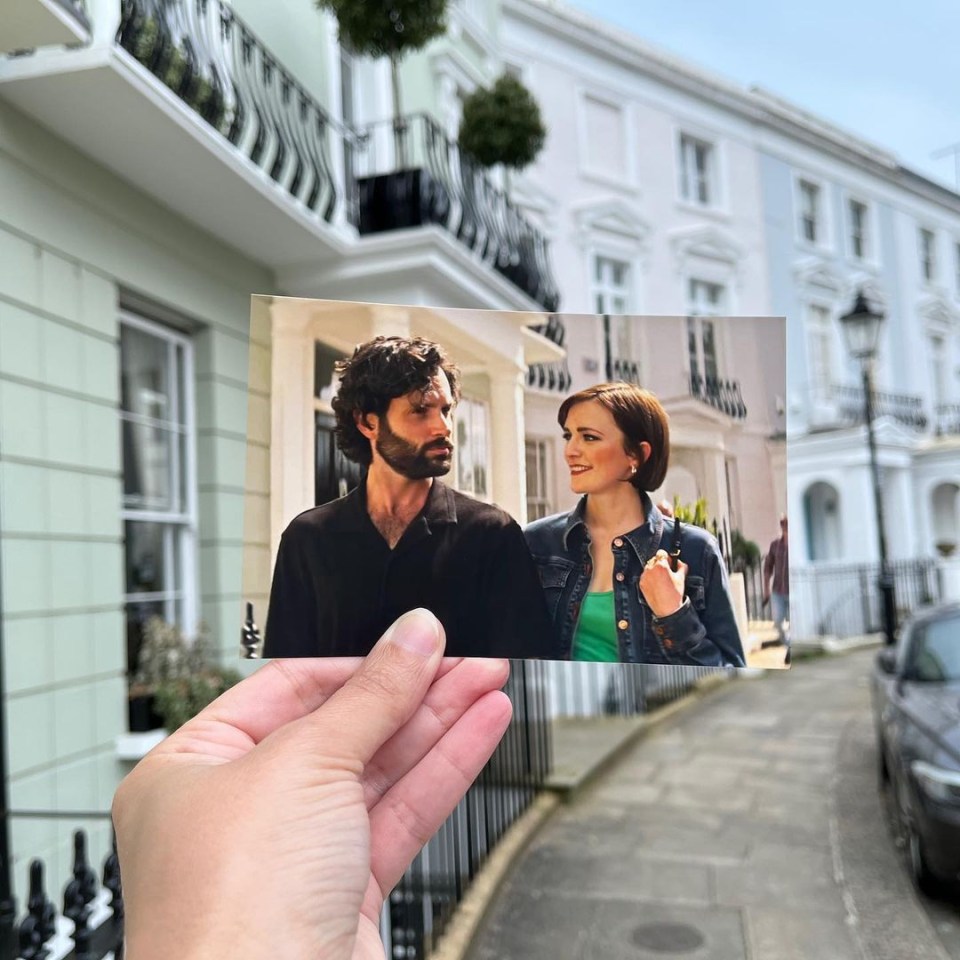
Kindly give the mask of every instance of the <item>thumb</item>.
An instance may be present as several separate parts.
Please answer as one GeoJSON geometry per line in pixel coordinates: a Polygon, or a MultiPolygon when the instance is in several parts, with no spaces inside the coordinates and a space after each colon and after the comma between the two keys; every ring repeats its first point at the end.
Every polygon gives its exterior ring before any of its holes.
{"type": "Polygon", "coordinates": [[[423,700],[433,681],[442,658],[445,641],[444,629],[434,615],[425,609],[416,609],[405,614],[392,625],[374,647],[351,678],[317,710],[304,720],[328,756],[332,746],[336,753],[366,765],[381,746],[406,723],[423,700]]]}

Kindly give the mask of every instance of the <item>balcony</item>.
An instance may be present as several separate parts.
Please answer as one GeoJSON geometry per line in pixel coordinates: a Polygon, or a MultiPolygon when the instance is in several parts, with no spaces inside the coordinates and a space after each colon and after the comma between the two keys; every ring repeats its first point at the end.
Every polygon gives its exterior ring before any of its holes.
{"type": "Polygon", "coordinates": [[[947,404],[940,404],[935,407],[935,432],[937,436],[955,436],[960,435],[960,403],[951,403],[947,404]]]}
{"type": "MultiPolygon", "coordinates": [[[[566,358],[562,360],[529,364],[527,372],[526,384],[529,388],[566,393],[570,391],[572,379],[566,358]]],[[[565,327],[559,316],[551,314],[546,323],[530,328],[533,332],[545,337],[559,348],[563,348],[566,335],[565,327]]]]}
{"type": "Polygon", "coordinates": [[[347,178],[352,186],[348,217],[362,235],[433,224],[440,227],[548,312],[556,311],[560,296],[550,270],[546,240],[493,183],[489,176],[469,158],[429,115],[416,114],[393,121],[383,121],[360,127],[348,141],[347,178]]]}
{"type": "Polygon", "coordinates": [[[690,395],[734,419],[739,420],[745,419],[747,415],[747,409],[742,398],[739,380],[725,379],[693,373],[689,381],[690,395]]]}
{"type": "MultiPolygon", "coordinates": [[[[923,399],[918,396],[885,392],[873,390],[873,417],[888,416],[910,429],[921,431],[926,430],[928,419],[923,408],[923,399]]],[[[862,387],[832,384],[829,390],[829,398],[835,406],[837,416],[844,425],[857,425],[865,423],[864,392],[862,387]]]]}
{"type": "Polygon", "coordinates": [[[379,276],[383,284],[367,283],[372,298],[397,294],[397,278],[418,277],[420,295],[446,295],[475,305],[555,309],[559,299],[549,268],[546,241],[481,170],[476,169],[429,117],[416,116],[355,129],[334,119],[261,41],[225,0],[122,0],[115,41],[97,42],[81,50],[46,50],[34,55],[0,60],[0,95],[74,146],[197,226],[276,273],[288,293],[314,293],[318,287],[350,296],[360,282],[379,276]],[[415,235],[388,233],[402,227],[424,228],[415,235]]]}
{"type": "Polygon", "coordinates": [[[90,40],[90,25],[82,0],[4,0],[3,27],[0,33],[0,54],[31,50],[36,48],[55,45],[85,43],[90,40]]]}

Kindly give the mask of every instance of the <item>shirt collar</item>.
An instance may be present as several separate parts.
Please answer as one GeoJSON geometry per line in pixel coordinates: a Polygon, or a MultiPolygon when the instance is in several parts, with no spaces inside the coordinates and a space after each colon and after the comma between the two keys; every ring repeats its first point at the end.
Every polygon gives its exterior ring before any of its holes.
{"type": "MultiPolygon", "coordinates": [[[[413,522],[424,521],[427,531],[434,524],[457,523],[456,505],[453,491],[435,477],[422,509],[413,522]]],[[[345,508],[339,515],[337,526],[341,531],[354,533],[365,529],[370,523],[366,502],[367,477],[365,473],[359,484],[342,500],[345,508]]]]}
{"type": "MultiPolygon", "coordinates": [[[[654,505],[648,493],[644,491],[639,492],[646,519],[639,527],[622,535],[643,562],[656,551],[659,546],[662,535],[664,517],[660,510],[654,505]]],[[[575,509],[569,514],[563,530],[563,539],[564,549],[569,549],[569,538],[576,528],[582,528],[582,536],[588,539],[585,518],[587,497],[585,494],[579,501],[575,509]]]]}

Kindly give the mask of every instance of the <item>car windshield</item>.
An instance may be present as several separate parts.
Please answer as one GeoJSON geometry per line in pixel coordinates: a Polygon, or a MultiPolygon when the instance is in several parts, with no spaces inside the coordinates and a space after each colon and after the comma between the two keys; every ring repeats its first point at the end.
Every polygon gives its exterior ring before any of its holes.
{"type": "Polygon", "coordinates": [[[913,675],[916,680],[931,682],[960,681],[960,614],[943,619],[932,621],[927,624],[919,641],[916,646],[913,658],[913,675]]]}

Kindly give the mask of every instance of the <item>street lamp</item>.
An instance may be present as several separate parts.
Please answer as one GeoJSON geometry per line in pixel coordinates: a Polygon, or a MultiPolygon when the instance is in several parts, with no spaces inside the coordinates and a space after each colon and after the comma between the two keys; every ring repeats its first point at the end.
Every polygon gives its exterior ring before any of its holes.
{"type": "Polygon", "coordinates": [[[839,318],[848,351],[860,364],[861,368],[864,399],[864,412],[867,430],[870,462],[880,554],[880,573],[878,584],[881,595],[885,638],[887,644],[893,644],[896,625],[896,612],[893,575],[888,561],[881,487],[873,425],[874,403],[872,368],[877,349],[880,331],[885,314],[873,311],[861,290],[851,311],[839,318]]]}

